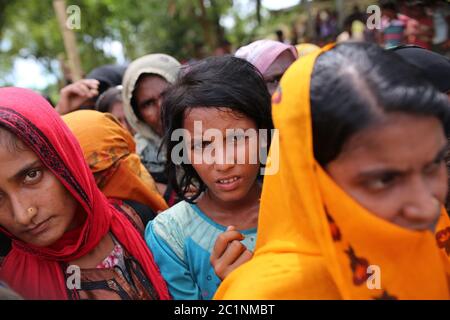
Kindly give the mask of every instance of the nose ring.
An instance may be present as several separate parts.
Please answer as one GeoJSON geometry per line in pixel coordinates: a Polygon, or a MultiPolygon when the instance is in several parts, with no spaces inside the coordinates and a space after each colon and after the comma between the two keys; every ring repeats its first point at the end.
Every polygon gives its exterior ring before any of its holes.
{"type": "Polygon", "coordinates": [[[32,215],[36,213],[37,209],[35,207],[31,207],[27,209],[28,214],[32,215]]]}

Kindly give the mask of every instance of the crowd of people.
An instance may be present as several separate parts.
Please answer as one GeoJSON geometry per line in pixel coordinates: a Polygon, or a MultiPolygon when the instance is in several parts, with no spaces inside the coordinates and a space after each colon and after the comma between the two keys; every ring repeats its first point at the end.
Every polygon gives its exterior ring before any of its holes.
{"type": "Polygon", "coordinates": [[[238,49],[235,53],[182,64],[168,54],[154,53],[138,58],[126,66],[100,66],[84,78],[61,89],[59,102],[54,107],[40,94],[24,88],[0,87],[0,299],[208,300],[213,299],[450,299],[450,222],[448,212],[450,117],[450,60],[421,43],[409,46],[392,31],[400,26],[386,2],[382,11],[388,22],[381,45],[362,41],[349,41],[321,46],[303,43],[295,46],[272,40],[258,40],[238,49]]]}
{"type": "Polygon", "coordinates": [[[381,0],[377,3],[381,15],[379,20],[375,18],[376,10],[367,12],[358,6],[354,7],[352,13],[343,19],[341,30],[339,27],[337,13],[331,10],[323,9],[318,11],[315,22],[314,35],[315,42],[322,45],[334,40],[338,42],[351,40],[374,42],[386,48],[394,47],[404,44],[415,45],[444,54],[449,54],[450,50],[449,34],[450,16],[450,9],[447,1],[437,0],[426,1],[420,0],[381,0]]]}

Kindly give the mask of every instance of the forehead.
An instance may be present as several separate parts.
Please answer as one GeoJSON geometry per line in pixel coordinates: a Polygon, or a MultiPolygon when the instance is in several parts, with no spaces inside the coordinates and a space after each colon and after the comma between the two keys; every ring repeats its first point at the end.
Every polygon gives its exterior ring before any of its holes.
{"type": "Polygon", "coordinates": [[[5,133],[5,130],[0,129],[0,182],[2,182],[9,178],[15,174],[25,166],[38,160],[39,160],[38,156],[29,148],[22,142],[13,135],[8,132],[5,133]]]}
{"type": "Polygon", "coordinates": [[[21,152],[19,151],[29,150],[29,148],[16,136],[12,133],[6,129],[0,126],[0,148],[5,149],[5,151],[12,153],[21,152]]]}
{"type": "Polygon", "coordinates": [[[168,84],[168,83],[165,79],[158,75],[154,74],[145,74],[140,77],[140,78],[137,84],[137,92],[142,94],[143,93],[151,91],[151,92],[160,90],[165,88],[168,84]]]}
{"type": "Polygon", "coordinates": [[[277,57],[267,69],[264,73],[264,76],[268,76],[276,74],[283,73],[295,60],[295,58],[290,50],[285,50],[277,57]]]}
{"type": "Polygon", "coordinates": [[[110,113],[114,114],[117,118],[117,114],[118,115],[122,116],[124,113],[123,107],[123,103],[121,102],[114,102],[110,108],[110,113]]]}
{"type": "Polygon", "coordinates": [[[192,132],[194,131],[194,121],[200,121],[202,128],[202,132],[209,129],[217,129],[223,132],[227,129],[232,129],[236,128],[245,129],[253,128],[256,129],[256,125],[254,121],[248,117],[229,108],[201,107],[191,108],[185,111],[183,126],[186,129],[192,132]]]}
{"type": "Polygon", "coordinates": [[[394,113],[388,115],[381,121],[355,134],[345,143],[341,152],[336,160],[340,160],[355,168],[371,164],[391,165],[399,167],[412,167],[428,163],[433,160],[446,144],[447,142],[441,122],[437,118],[411,115],[398,113],[394,113]]]}

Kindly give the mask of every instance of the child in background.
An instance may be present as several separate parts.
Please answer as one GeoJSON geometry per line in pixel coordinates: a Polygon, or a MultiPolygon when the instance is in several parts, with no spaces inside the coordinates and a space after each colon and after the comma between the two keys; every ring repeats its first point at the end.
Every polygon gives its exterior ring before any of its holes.
{"type": "Polygon", "coordinates": [[[163,100],[163,118],[166,135],[169,180],[183,201],[157,216],[147,227],[145,236],[148,246],[154,251],[157,263],[169,287],[173,299],[211,299],[221,281],[230,271],[251,258],[255,243],[261,185],[258,178],[260,172],[259,155],[254,163],[250,161],[261,148],[262,142],[257,137],[237,134],[237,129],[247,130],[272,129],[270,97],[262,77],[254,66],[242,59],[228,56],[206,59],[191,67],[166,94],[163,100]],[[177,143],[171,139],[176,129],[184,129],[184,143],[188,146],[184,157],[188,160],[180,165],[175,165],[172,153],[176,153],[177,143]],[[204,157],[211,148],[219,155],[214,161],[192,161],[197,157],[204,157]],[[219,136],[209,137],[205,133],[209,128],[219,132],[219,136]],[[245,162],[241,164],[236,157],[245,153],[245,162]],[[200,138],[194,127],[201,122],[200,138]],[[235,152],[223,152],[227,144],[235,152]]]}
{"type": "Polygon", "coordinates": [[[398,46],[404,43],[405,24],[402,20],[398,18],[396,4],[391,0],[386,1],[379,1],[382,9],[382,26],[380,43],[385,49],[398,46]]]}
{"type": "Polygon", "coordinates": [[[432,50],[432,41],[434,37],[434,26],[432,17],[429,16],[427,12],[426,2],[417,0],[409,4],[409,8],[408,13],[410,19],[407,20],[406,25],[405,31],[406,35],[407,43],[419,46],[428,50],[432,50]]]}

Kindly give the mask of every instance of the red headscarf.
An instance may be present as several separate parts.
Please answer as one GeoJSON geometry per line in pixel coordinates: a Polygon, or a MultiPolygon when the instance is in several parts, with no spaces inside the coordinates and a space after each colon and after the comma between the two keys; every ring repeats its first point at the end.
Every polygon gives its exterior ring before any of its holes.
{"type": "Polygon", "coordinates": [[[8,283],[10,287],[28,299],[68,299],[68,292],[64,275],[66,263],[84,256],[97,246],[101,239],[110,231],[133,257],[138,260],[161,299],[170,299],[166,285],[142,237],[127,218],[113,207],[97,187],[92,174],[84,159],[82,150],[74,136],[57,113],[42,96],[26,89],[8,87],[10,88],[0,88],[0,126],[5,127],[30,147],[40,159],[55,175],[79,203],[86,217],[82,226],[65,234],[54,244],[48,247],[39,247],[28,244],[16,239],[4,229],[0,229],[13,239],[13,248],[5,259],[0,271],[0,278],[8,283]]]}

